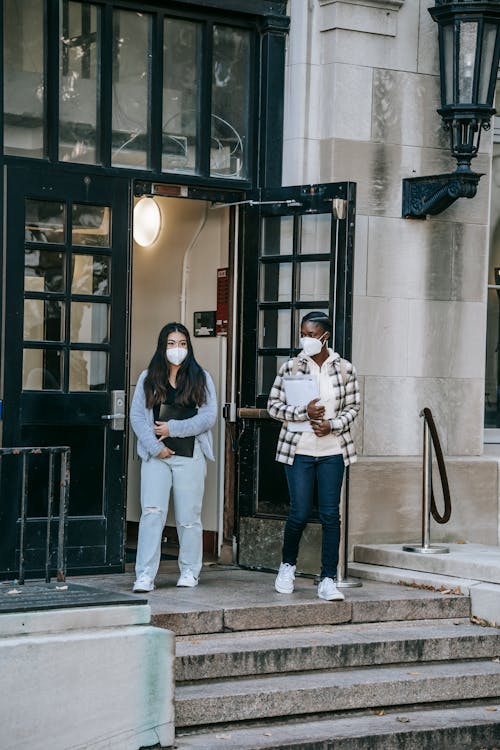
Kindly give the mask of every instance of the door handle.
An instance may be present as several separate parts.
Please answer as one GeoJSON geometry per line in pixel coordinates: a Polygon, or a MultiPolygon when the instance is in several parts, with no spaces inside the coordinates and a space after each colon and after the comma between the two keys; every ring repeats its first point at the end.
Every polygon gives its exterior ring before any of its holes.
{"type": "Polygon", "coordinates": [[[125,405],[125,394],[124,390],[113,390],[111,393],[111,405],[112,413],[103,415],[102,414],[101,419],[109,422],[109,429],[117,431],[123,431],[125,426],[125,413],[123,412],[125,405]]]}

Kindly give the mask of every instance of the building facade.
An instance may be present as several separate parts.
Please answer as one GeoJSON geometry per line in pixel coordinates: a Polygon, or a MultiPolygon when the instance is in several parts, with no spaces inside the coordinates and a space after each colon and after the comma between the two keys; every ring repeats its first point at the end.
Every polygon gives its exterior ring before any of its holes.
{"type": "MultiPolygon", "coordinates": [[[[309,309],[324,309],[334,317],[336,350],[354,361],[361,381],[363,406],[355,435],[360,459],[349,475],[350,543],[416,540],[420,531],[422,407],[432,408],[447,458],[453,504],[452,521],[432,532],[435,538],[499,544],[498,467],[493,442],[496,438],[498,299],[494,276],[497,205],[494,133],[485,133],[473,168],[483,174],[476,199],[459,201],[436,218],[418,221],[401,218],[402,178],[452,170],[449,148],[439,117],[439,74],[436,27],[428,12],[429,0],[152,0],[148,3],[119,0],[3,0],[3,250],[1,398],[3,402],[2,445],[71,445],[71,474],[68,564],[71,571],[121,570],[139,517],[139,460],[125,414],[137,377],[150,360],[161,325],[176,318],[193,329],[196,355],[214,375],[222,412],[216,428],[217,462],[209,468],[204,509],[205,551],[246,565],[273,568],[279,563],[281,530],[288,499],[282,468],[273,462],[277,427],[263,412],[276,367],[296,351],[300,316],[309,309]]],[[[15,461],[4,458],[0,504],[1,572],[10,576],[19,560],[17,499],[23,488],[15,461]]],[[[48,465],[35,455],[28,463],[28,569],[39,570],[44,549],[48,465]]],[[[315,571],[318,544],[310,544],[299,566],[315,571]]],[[[307,532],[314,542],[319,530],[313,517],[307,532]]],[[[172,518],[168,519],[167,536],[175,537],[172,518]]]]}

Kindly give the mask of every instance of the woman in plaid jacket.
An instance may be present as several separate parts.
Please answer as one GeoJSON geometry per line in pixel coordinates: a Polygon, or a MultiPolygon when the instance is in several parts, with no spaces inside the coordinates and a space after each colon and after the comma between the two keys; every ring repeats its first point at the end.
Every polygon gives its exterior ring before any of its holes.
{"type": "Polygon", "coordinates": [[[335,584],[339,553],[340,533],[339,507],[344,467],[356,461],[356,450],[349,430],[360,409],[359,389],[354,367],[326,345],[332,334],[332,322],[325,313],[314,311],[304,316],[301,322],[301,342],[302,350],[298,356],[282,365],[271,389],[267,407],[270,416],[283,422],[278,441],[276,460],[284,463],[290,497],[290,509],[285,528],[281,564],[275,583],[278,593],[293,593],[295,568],[301,536],[312,510],[315,479],[317,482],[319,515],[322,526],[322,565],[318,596],[325,600],[344,599],[335,584]],[[286,404],[285,378],[312,375],[318,383],[319,398],[315,398],[303,405],[286,404]]]}

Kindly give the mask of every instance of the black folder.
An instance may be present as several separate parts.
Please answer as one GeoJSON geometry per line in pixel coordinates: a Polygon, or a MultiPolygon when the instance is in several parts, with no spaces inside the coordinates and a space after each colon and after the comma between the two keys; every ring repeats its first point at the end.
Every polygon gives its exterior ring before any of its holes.
{"type": "MultiPolygon", "coordinates": [[[[153,410],[155,421],[184,420],[192,417],[196,415],[198,410],[196,406],[185,406],[177,404],[165,404],[163,403],[155,406],[153,410]]],[[[161,441],[178,456],[192,457],[194,450],[195,436],[190,436],[181,438],[177,437],[167,437],[161,441]]]]}

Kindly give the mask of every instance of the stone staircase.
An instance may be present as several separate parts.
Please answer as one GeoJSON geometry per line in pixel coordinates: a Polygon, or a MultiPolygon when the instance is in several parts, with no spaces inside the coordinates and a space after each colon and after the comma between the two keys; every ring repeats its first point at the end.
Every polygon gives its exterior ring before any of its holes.
{"type": "Polygon", "coordinates": [[[351,589],[343,603],[301,602],[299,622],[290,596],[281,604],[228,611],[222,632],[178,636],[176,656],[176,747],[180,750],[263,749],[362,750],[500,750],[500,629],[470,623],[468,597],[430,592],[405,599],[403,586],[393,586],[399,593],[397,600],[386,597],[370,600],[351,589]],[[276,628],[277,621],[290,626],[276,628]],[[304,625],[306,619],[319,624],[304,625]]]}

